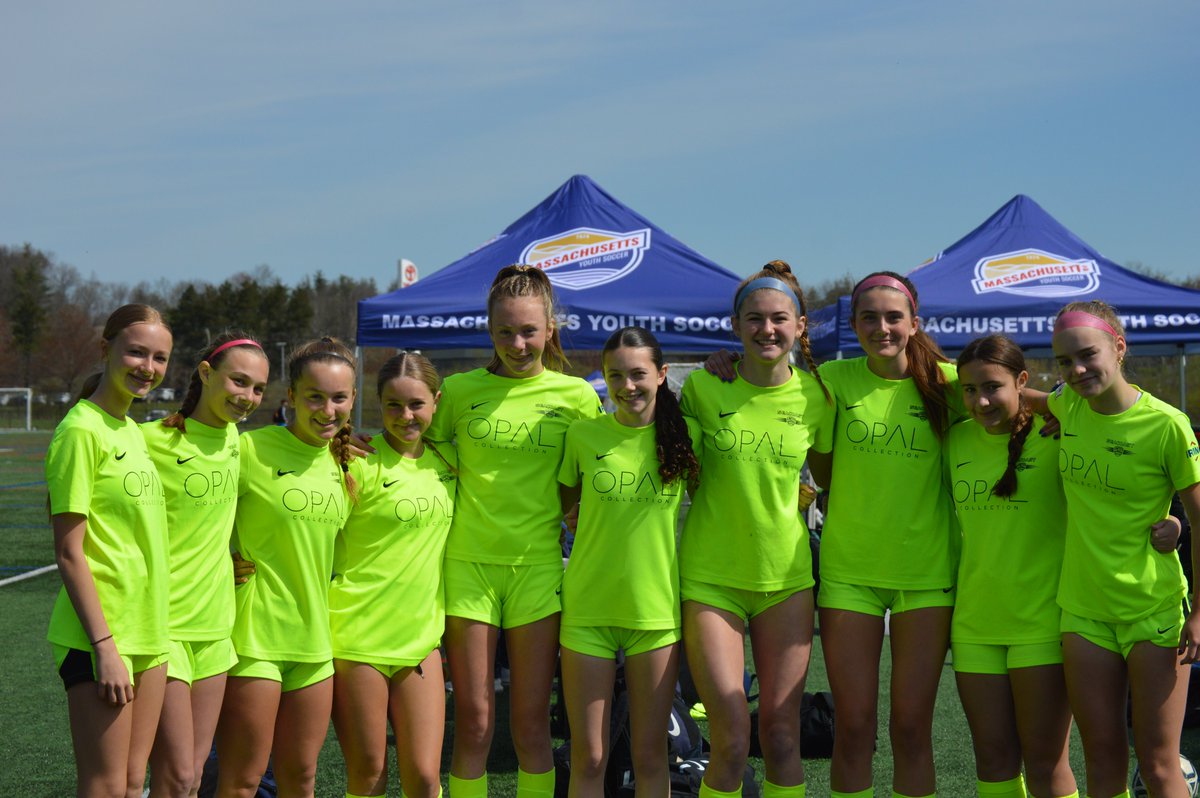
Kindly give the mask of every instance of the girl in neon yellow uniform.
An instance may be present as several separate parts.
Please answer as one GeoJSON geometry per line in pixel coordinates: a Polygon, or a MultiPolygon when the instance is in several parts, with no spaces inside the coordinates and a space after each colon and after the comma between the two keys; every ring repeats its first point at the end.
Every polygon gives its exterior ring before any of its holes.
{"type": "Polygon", "coordinates": [[[104,326],[101,345],[103,371],[86,381],[79,399],[55,430],[45,461],[56,560],[63,583],[52,612],[48,634],[67,693],[77,776],[79,795],[140,793],[160,711],[166,682],[167,598],[166,519],[162,483],[137,425],[126,415],[134,398],[144,398],[163,380],[172,346],[172,336],[157,310],[135,303],[115,310],[104,326]]]}
{"type": "Polygon", "coordinates": [[[819,371],[834,398],[836,418],[832,457],[815,455],[809,459],[817,483],[830,489],[828,513],[821,540],[820,624],[822,645],[837,712],[830,780],[832,796],[871,796],[879,672],[885,614],[890,610],[892,664],[890,735],[893,753],[893,796],[920,797],[935,793],[932,741],[933,708],[947,648],[952,608],[957,530],[943,472],[942,446],[951,423],[960,415],[954,369],[918,325],[916,289],[905,277],[880,271],[859,282],[852,293],[852,324],[866,357],[824,363],[819,371]]]}
{"type": "Polygon", "coordinates": [[[234,618],[234,584],[229,549],[238,489],[239,455],[236,424],[259,407],[268,376],[268,361],[259,344],[241,334],[221,334],[207,347],[193,373],[180,410],[160,422],[147,422],[140,427],[164,485],[168,525],[170,574],[168,679],[161,717],[151,756],[151,797],[195,794],[212,744],[226,684],[226,673],[236,660],[231,637],[234,618]]]}
{"type": "Polygon", "coordinates": [[[750,731],[750,719],[742,685],[745,631],[749,628],[760,689],[759,723],[765,769],[764,798],[798,798],[806,793],[800,747],[800,706],[813,638],[813,576],[808,530],[800,510],[802,465],[810,451],[828,451],[832,415],[828,397],[818,379],[789,365],[789,357],[797,340],[811,368],[802,293],[786,262],[773,261],[741,284],[734,298],[732,323],[746,350],[735,379],[728,384],[702,370],[690,374],[683,388],[682,409],[700,430],[701,482],[685,522],[680,552],[683,632],[689,664],[708,715],[712,744],[711,759],[699,793],[706,798],[740,794],[750,731]]]}
{"type": "Polygon", "coordinates": [[[669,792],[669,772],[664,746],[678,669],[680,625],[676,528],[680,503],[687,481],[699,473],[687,423],[666,380],[667,368],[657,341],[649,331],[629,326],[612,334],[602,353],[603,372],[616,414],[574,422],[567,434],[559,480],[564,511],[579,505],[577,536],[563,580],[561,642],[564,693],[571,730],[570,798],[603,798],[610,732],[609,724],[618,650],[622,651],[630,701],[631,749],[638,794],[662,797],[669,792]]]}
{"type": "Polygon", "coordinates": [[[232,637],[239,659],[230,672],[217,735],[220,766],[219,796],[253,796],[271,754],[281,795],[313,795],[317,757],[328,729],[333,688],[328,595],[334,557],[334,542],[347,517],[355,486],[347,470],[348,419],[354,400],[355,364],[351,352],[339,342],[327,338],[295,348],[288,362],[289,398],[296,412],[287,427],[269,426],[241,436],[239,485],[234,546],[256,567],[252,576],[236,588],[236,617],[232,637]]]}
{"type": "Polygon", "coordinates": [[[543,272],[527,265],[501,268],[488,295],[489,330],[496,352],[489,367],[447,377],[429,436],[433,441],[455,441],[459,457],[460,479],[444,569],[447,606],[446,643],[455,701],[455,729],[449,786],[453,798],[482,798],[486,793],[486,763],[494,724],[494,664],[499,628],[504,628],[511,666],[510,710],[512,737],[519,764],[517,794],[521,798],[552,795],[555,784],[547,708],[557,659],[562,565],[559,533],[562,516],[557,497],[556,482],[566,428],[575,420],[600,415],[598,396],[586,381],[557,372],[566,364],[555,319],[552,286],[543,272]]]}
{"type": "Polygon", "coordinates": [[[445,691],[438,648],[445,626],[442,562],[453,513],[457,477],[453,447],[428,443],[422,438],[434,415],[439,397],[440,378],[429,360],[416,353],[404,353],[387,360],[378,373],[377,389],[383,412],[384,440],[372,456],[352,461],[350,468],[360,495],[337,541],[330,601],[334,664],[333,720],[346,762],[348,798],[385,795],[387,784],[387,734],[389,717],[394,731],[403,794],[409,798],[436,798],[440,793],[439,773],[445,717],[445,691]]]}
{"type": "Polygon", "coordinates": [[[951,638],[957,684],[974,743],[979,795],[991,798],[1026,798],[1022,761],[1031,797],[1040,798],[1078,795],[1068,759],[1070,716],[1063,673],[1059,626],[1061,613],[1056,602],[1067,509],[1058,474],[1059,440],[1038,434],[1043,424],[1024,397],[1028,375],[1020,347],[1005,336],[993,335],[970,342],[956,361],[964,405],[972,419],[951,427],[946,446],[951,492],[963,534],[951,638]]]}
{"type": "MultiPolygon", "coordinates": [[[[1133,741],[1142,777],[1151,795],[1172,797],[1189,795],[1178,762],[1180,735],[1190,669],[1182,666],[1197,661],[1200,627],[1195,601],[1186,612],[1186,585],[1177,554],[1156,551],[1146,530],[1166,517],[1172,495],[1177,490],[1193,527],[1200,522],[1200,449],[1186,415],[1126,381],[1121,369],[1127,347],[1122,326],[1114,310],[1102,301],[1069,303],[1057,316],[1052,344],[1064,384],[1049,397],[1049,407],[1062,424],[1060,471],[1068,508],[1065,553],[1057,600],[1062,609],[1063,654],[1070,703],[1083,743],[1090,796],[1127,795],[1127,748],[1125,724],[1126,689],[1130,688],[1133,741]]],[[[1200,560],[1200,547],[1193,546],[1193,561],[1200,560]]]]}

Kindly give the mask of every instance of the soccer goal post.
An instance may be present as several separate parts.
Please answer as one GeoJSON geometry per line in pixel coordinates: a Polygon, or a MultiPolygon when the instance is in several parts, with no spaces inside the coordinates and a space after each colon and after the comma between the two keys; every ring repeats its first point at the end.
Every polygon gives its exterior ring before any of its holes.
{"type": "Polygon", "coordinates": [[[0,418],[3,418],[3,427],[10,428],[16,426],[12,422],[17,420],[17,425],[22,424],[24,431],[28,432],[32,430],[32,415],[33,393],[31,388],[0,387],[0,418]]]}

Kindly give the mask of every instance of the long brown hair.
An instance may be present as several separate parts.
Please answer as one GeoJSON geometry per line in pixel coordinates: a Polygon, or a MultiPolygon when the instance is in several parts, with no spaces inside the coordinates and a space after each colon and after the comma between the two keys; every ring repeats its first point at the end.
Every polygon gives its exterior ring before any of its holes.
{"type": "MultiPolygon", "coordinates": [[[[940,440],[944,440],[950,424],[949,383],[938,364],[950,362],[929,335],[919,328],[909,336],[905,350],[909,365],[909,373],[921,397],[925,412],[935,436],[940,440]]],[[[907,289],[907,293],[887,286],[874,286],[865,290],[882,287],[895,291],[905,297],[911,314],[916,319],[918,311],[918,295],[914,284],[905,276],[889,271],[876,271],[859,281],[852,292],[851,315],[856,312],[861,285],[873,277],[884,276],[900,282],[907,289]]]]}
{"type": "Polygon", "coordinates": [[[163,419],[162,423],[166,426],[186,432],[186,421],[196,409],[202,395],[204,386],[200,376],[199,363],[206,362],[215,369],[225,358],[228,353],[235,349],[245,349],[257,352],[266,358],[261,345],[252,337],[244,333],[227,331],[219,335],[203,350],[199,354],[179,410],[163,419]],[[225,346],[234,341],[240,342],[232,346],[225,346]]]}
{"type": "MultiPolygon", "coordinates": [[[[542,354],[543,365],[550,370],[563,372],[570,366],[562,346],[559,327],[556,320],[557,310],[553,287],[548,278],[540,269],[529,265],[515,264],[503,267],[495,277],[488,294],[487,305],[489,323],[497,302],[503,299],[525,297],[537,297],[544,303],[548,333],[546,346],[542,354]]],[[[496,373],[502,364],[498,354],[494,353],[487,367],[488,372],[496,373]]]]}
{"type": "MultiPolygon", "coordinates": [[[[339,340],[328,336],[317,340],[310,341],[292,350],[287,363],[287,367],[290,387],[294,391],[309,366],[314,363],[344,364],[349,366],[352,372],[357,374],[357,363],[351,350],[339,340]]],[[[350,437],[354,429],[348,420],[339,430],[329,444],[330,452],[343,471],[345,486],[352,501],[357,502],[358,496],[358,486],[349,471],[348,466],[352,456],[349,450],[350,437]]]]}
{"type": "MultiPolygon", "coordinates": [[[[659,464],[658,472],[664,486],[679,479],[692,480],[699,474],[699,463],[692,448],[689,432],[677,398],[665,379],[656,389],[654,414],[656,453],[659,464]]],[[[602,349],[602,364],[605,355],[622,347],[649,349],[654,365],[661,371],[665,360],[660,346],[654,335],[642,327],[626,326],[612,334],[602,349]]]]}
{"type": "MultiPolygon", "coordinates": [[[[973,340],[964,348],[957,360],[957,366],[960,370],[966,364],[977,361],[998,365],[1010,373],[1015,381],[1026,368],[1024,356],[1020,347],[1011,338],[996,334],[973,340]]],[[[1006,469],[992,488],[992,495],[1004,498],[1014,495],[1018,486],[1018,472],[1017,468],[1024,445],[1033,426],[1033,418],[1030,406],[1022,393],[1019,399],[1018,412],[1011,420],[1006,469]]]]}
{"type": "MultiPolygon", "coordinates": [[[[415,352],[402,352],[390,358],[382,365],[377,375],[377,397],[382,401],[382,392],[387,383],[401,377],[413,378],[423,383],[435,398],[439,393],[442,378],[432,363],[424,356],[415,352]]],[[[452,474],[457,475],[457,470],[429,438],[422,435],[422,441],[446,466],[452,474]]]]}
{"type": "MultiPolygon", "coordinates": [[[[127,328],[137,324],[157,324],[162,326],[170,333],[170,328],[158,310],[148,305],[137,303],[131,303],[122,306],[113,311],[107,319],[101,335],[102,340],[110,344],[127,328]]],[[[86,378],[75,400],[77,402],[92,395],[98,389],[104,372],[101,370],[90,375],[86,378]]]]}

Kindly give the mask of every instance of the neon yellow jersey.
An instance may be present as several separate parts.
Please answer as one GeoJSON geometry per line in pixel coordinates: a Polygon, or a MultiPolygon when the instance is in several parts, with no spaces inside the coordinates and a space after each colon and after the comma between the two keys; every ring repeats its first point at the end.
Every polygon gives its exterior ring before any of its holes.
{"type": "Polygon", "coordinates": [[[271,426],[247,432],[240,439],[240,469],[234,545],[244,558],[254,562],[256,570],[246,583],[236,586],[236,619],[232,637],[239,655],[260,659],[318,663],[332,659],[328,599],[335,539],[350,510],[341,469],[326,446],[314,447],[299,440],[287,428],[271,426]]]}
{"type": "Polygon", "coordinates": [[[777,387],[757,387],[739,376],[729,384],[702,370],[691,372],[684,384],[681,401],[683,412],[697,424],[701,440],[696,449],[701,463],[700,484],[685,522],[680,551],[681,573],[686,579],[756,591],[770,591],[788,588],[805,589],[814,583],[807,525],[798,505],[801,471],[810,448],[819,452],[829,450],[832,409],[814,377],[794,367],[791,379],[777,387]]]}
{"type": "Polygon", "coordinates": [[[680,503],[687,484],[682,479],[664,485],[658,471],[654,424],[638,428],[623,426],[612,415],[575,422],[568,431],[558,481],[564,485],[581,487],[579,523],[562,585],[563,624],[587,626],[614,626],[631,629],[674,629],[680,626],[679,574],[676,546],[676,529],[680,503]]]}
{"type": "Polygon", "coordinates": [[[1031,644],[1059,640],[1060,611],[1056,599],[1062,563],[1067,510],[1058,471],[1059,444],[1055,437],[1041,437],[1042,418],[1035,416],[1017,464],[1017,492],[1010,498],[993,497],[991,489],[1007,468],[1009,435],[991,435],[971,419],[953,426],[946,447],[952,494],[963,536],[951,637],[956,642],[996,645],[1031,644]]]}
{"type": "MultiPolygon", "coordinates": [[[[70,513],[88,517],[82,546],[104,615],[118,650],[123,656],[158,656],[168,648],[168,592],[167,523],[162,483],[137,424],[128,417],[118,420],[85,398],[74,405],[55,430],[46,455],[45,470],[52,515],[70,513]]],[[[57,594],[47,636],[52,643],[80,650],[93,650],[64,586],[57,594]]]]}
{"type": "Polygon", "coordinates": [[[232,562],[229,547],[235,513],[238,487],[239,453],[237,430],[232,424],[216,429],[190,418],[186,434],[157,421],[145,423],[140,428],[164,485],[168,528],[170,579],[169,629],[172,640],[199,641],[229,638],[234,622],[234,594],[232,562]]]}
{"type": "Polygon", "coordinates": [[[1110,623],[1133,623],[1186,594],[1186,584],[1177,554],[1155,552],[1150,543],[1150,526],[1167,516],[1173,492],[1200,482],[1200,451],[1186,415],[1143,391],[1133,406],[1116,416],[1094,413],[1084,399],[1062,386],[1049,397],[1050,409],[1061,422],[1060,472],[1068,507],[1066,545],[1058,602],[1066,610],[1079,616],[1110,623]]]}
{"type": "Polygon", "coordinates": [[[329,592],[334,657],[370,663],[401,665],[423,660],[440,641],[445,626],[445,605],[442,582],[442,562],[453,514],[457,479],[451,467],[456,461],[454,447],[441,443],[438,450],[447,460],[443,461],[428,445],[418,459],[402,458],[381,435],[376,454],[351,462],[351,473],[358,485],[359,499],[336,542],[334,566],[335,575],[329,592]]]}
{"type": "Polygon", "coordinates": [[[598,396],[589,382],[548,370],[528,379],[511,379],[479,369],[445,378],[442,397],[428,434],[433,441],[455,441],[461,468],[455,513],[446,554],[449,559],[498,564],[544,564],[562,561],[559,541],[561,516],[556,479],[562,456],[565,432],[573,421],[602,414],[598,396]]]}
{"type": "MultiPolygon", "coordinates": [[[[818,370],[835,399],[836,420],[833,447],[833,469],[826,522],[822,532],[820,563],[822,577],[845,583],[889,589],[944,589],[953,586],[959,533],[945,479],[941,444],[929,424],[923,403],[912,379],[888,380],[871,373],[865,357],[825,362],[818,370]]],[[[940,365],[948,381],[947,397],[951,404],[950,423],[963,416],[956,369],[947,362],[940,365]]]]}

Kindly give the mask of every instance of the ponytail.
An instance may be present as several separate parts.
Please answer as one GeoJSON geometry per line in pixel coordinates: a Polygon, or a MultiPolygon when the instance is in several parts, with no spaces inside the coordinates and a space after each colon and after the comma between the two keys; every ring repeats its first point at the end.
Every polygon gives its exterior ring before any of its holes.
{"type": "MultiPolygon", "coordinates": [[[[1026,369],[1024,355],[1020,347],[1011,339],[1002,335],[990,335],[972,341],[965,347],[957,360],[958,369],[976,360],[1000,366],[1010,373],[1016,381],[1026,369]]],[[[1018,466],[1025,442],[1033,427],[1033,413],[1023,394],[1019,398],[1019,410],[1011,421],[1006,469],[991,490],[992,495],[1003,498],[1009,498],[1015,494],[1018,486],[1018,466]]]]}
{"type": "MultiPolygon", "coordinates": [[[[496,302],[502,299],[524,297],[536,297],[542,301],[546,310],[547,343],[542,355],[543,366],[553,371],[562,372],[569,368],[569,363],[562,345],[559,326],[556,321],[557,311],[553,286],[543,271],[535,267],[521,264],[515,264],[503,267],[497,274],[489,290],[487,301],[489,320],[495,309],[496,302]]],[[[488,372],[495,373],[501,368],[501,359],[495,352],[487,367],[488,372]]]]}

